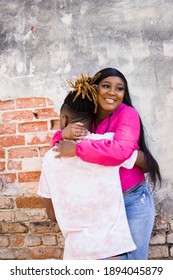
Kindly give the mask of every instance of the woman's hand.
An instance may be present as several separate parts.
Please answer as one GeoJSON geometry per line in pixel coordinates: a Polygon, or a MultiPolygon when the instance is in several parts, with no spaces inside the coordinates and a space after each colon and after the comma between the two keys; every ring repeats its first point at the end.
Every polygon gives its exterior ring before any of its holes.
{"type": "Polygon", "coordinates": [[[62,131],[62,137],[65,139],[70,139],[79,140],[83,139],[87,134],[88,136],[89,131],[85,128],[83,123],[79,122],[75,123],[71,123],[66,126],[62,131]]]}
{"type": "Polygon", "coordinates": [[[54,156],[57,158],[66,157],[72,157],[76,155],[76,145],[77,143],[75,141],[71,140],[63,140],[56,144],[56,145],[53,149],[53,151],[58,152],[58,155],[54,156]]]}

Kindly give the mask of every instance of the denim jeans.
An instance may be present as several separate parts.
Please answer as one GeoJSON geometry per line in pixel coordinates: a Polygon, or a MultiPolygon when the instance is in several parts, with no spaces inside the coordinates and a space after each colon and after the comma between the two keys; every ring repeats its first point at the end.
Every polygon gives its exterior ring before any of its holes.
{"type": "Polygon", "coordinates": [[[124,199],[127,217],[132,237],[136,245],[137,249],[133,251],[123,255],[119,259],[138,260],[148,260],[148,252],[150,239],[154,224],[155,214],[153,198],[151,193],[149,187],[145,181],[141,186],[132,192],[126,195],[124,195],[124,199]],[[128,255],[126,259],[124,255],[128,255]]]}

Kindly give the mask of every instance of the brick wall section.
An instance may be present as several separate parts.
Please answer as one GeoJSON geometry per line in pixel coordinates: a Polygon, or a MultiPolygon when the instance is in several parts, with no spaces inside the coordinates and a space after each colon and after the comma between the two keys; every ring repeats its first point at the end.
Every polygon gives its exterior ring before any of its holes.
{"type": "Polygon", "coordinates": [[[42,97],[38,98],[21,98],[13,100],[0,101],[0,259],[47,259],[52,258],[61,259],[63,250],[63,239],[59,229],[58,225],[48,220],[43,204],[42,199],[36,195],[37,186],[40,175],[41,163],[43,157],[45,153],[50,147],[51,139],[53,134],[59,127],[59,115],[55,112],[53,102],[48,98],[42,97]]]}
{"type": "MultiPolygon", "coordinates": [[[[60,232],[58,225],[48,220],[41,198],[36,195],[36,193],[41,167],[41,161],[45,153],[50,147],[51,138],[55,130],[59,128],[59,117],[55,111],[53,102],[47,98],[21,98],[14,100],[0,101],[0,197],[0,259],[50,259],[48,258],[62,259],[64,241],[60,232]]],[[[151,259],[173,259],[173,224],[163,220],[157,215],[155,226],[151,240],[149,255],[151,259]]]]}

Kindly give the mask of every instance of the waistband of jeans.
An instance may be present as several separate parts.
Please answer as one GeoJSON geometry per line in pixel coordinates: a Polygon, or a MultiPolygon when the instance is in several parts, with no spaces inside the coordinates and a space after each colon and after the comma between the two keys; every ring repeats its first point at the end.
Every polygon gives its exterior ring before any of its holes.
{"type": "Polygon", "coordinates": [[[138,188],[142,185],[144,185],[142,184],[146,181],[144,180],[142,180],[142,181],[133,187],[123,192],[124,195],[126,195],[132,192],[138,188]]]}

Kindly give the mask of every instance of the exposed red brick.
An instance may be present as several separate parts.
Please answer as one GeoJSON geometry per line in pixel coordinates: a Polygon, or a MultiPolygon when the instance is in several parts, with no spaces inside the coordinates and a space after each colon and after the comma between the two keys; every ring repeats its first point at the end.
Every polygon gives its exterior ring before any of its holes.
{"type": "Polygon", "coordinates": [[[0,162],[0,171],[4,171],[5,169],[5,162],[0,162]]]}
{"type": "Polygon", "coordinates": [[[8,155],[10,159],[15,158],[26,158],[37,157],[38,155],[38,151],[36,147],[23,147],[19,148],[13,148],[9,149],[8,154],[8,155]]]}
{"type": "Polygon", "coordinates": [[[7,134],[15,134],[16,132],[16,124],[0,124],[0,135],[7,134]]]}
{"type": "Polygon", "coordinates": [[[16,174],[10,173],[6,174],[1,174],[1,179],[6,183],[14,183],[16,180],[16,174]]]}
{"type": "Polygon", "coordinates": [[[14,110],[15,108],[15,104],[14,100],[6,100],[4,101],[0,101],[0,111],[5,110],[14,110]]]}
{"type": "Polygon", "coordinates": [[[47,217],[42,198],[37,196],[36,193],[40,176],[40,171],[35,171],[33,165],[31,171],[28,164],[26,170],[22,169],[28,163],[23,159],[25,158],[34,162],[38,160],[38,157],[43,156],[47,150],[51,148],[51,139],[55,130],[59,129],[59,116],[55,111],[53,102],[50,98],[34,97],[32,98],[19,98],[16,100],[0,102],[1,118],[2,122],[0,125],[0,170],[1,172],[0,179],[5,185],[12,182],[12,185],[4,189],[4,195],[0,200],[0,236],[3,236],[0,241],[0,259],[35,259],[62,258],[63,247],[57,239],[60,234],[60,230],[57,224],[50,221],[47,217]],[[29,241],[27,243],[27,237],[29,237],[29,241]]]}
{"type": "Polygon", "coordinates": [[[44,98],[40,97],[35,97],[33,98],[20,98],[16,100],[16,106],[17,110],[19,108],[33,108],[42,107],[46,107],[46,98],[42,97],[44,98]]]}
{"type": "Polygon", "coordinates": [[[32,145],[39,144],[37,145],[42,144],[47,144],[51,143],[52,136],[48,135],[49,134],[45,135],[45,134],[41,136],[38,135],[37,137],[36,135],[32,138],[29,140],[26,139],[27,145],[32,145]]]}
{"type": "Polygon", "coordinates": [[[55,233],[60,232],[60,230],[58,224],[51,221],[44,221],[40,222],[36,222],[30,223],[29,228],[31,233],[55,233]]]}
{"type": "Polygon", "coordinates": [[[7,165],[7,169],[10,170],[22,170],[22,162],[21,161],[17,161],[11,160],[9,161],[8,161],[7,165]]]}
{"type": "Polygon", "coordinates": [[[20,111],[4,112],[2,115],[2,121],[4,122],[19,121],[23,121],[32,120],[34,116],[32,112],[33,111],[26,110],[24,111],[20,111]]]}
{"type": "Polygon", "coordinates": [[[18,124],[18,128],[19,132],[25,133],[30,132],[34,132],[47,131],[48,129],[48,123],[47,121],[44,121],[40,122],[30,122],[18,124]]]}
{"type": "Polygon", "coordinates": [[[43,199],[40,197],[17,197],[16,200],[16,204],[17,208],[44,208],[44,206],[43,199]]]}
{"type": "Polygon", "coordinates": [[[34,172],[22,172],[18,174],[18,180],[20,183],[29,182],[38,182],[40,177],[40,173],[41,173],[40,171],[36,171],[34,172]]]}
{"type": "Polygon", "coordinates": [[[3,222],[1,223],[0,232],[3,233],[24,233],[28,232],[28,228],[27,225],[21,222],[3,222]]]}
{"type": "Polygon", "coordinates": [[[19,136],[14,135],[10,136],[1,136],[0,139],[0,145],[3,147],[8,147],[13,146],[24,145],[25,143],[25,137],[23,136],[19,136]]]}
{"type": "Polygon", "coordinates": [[[4,150],[0,148],[0,159],[6,158],[5,157],[5,151],[4,150]]]}
{"type": "Polygon", "coordinates": [[[47,98],[47,105],[50,106],[54,106],[54,103],[51,99],[47,98]]]}
{"type": "Polygon", "coordinates": [[[39,119],[43,119],[48,118],[46,119],[54,118],[58,117],[58,115],[55,111],[54,108],[43,108],[41,109],[35,109],[34,111],[34,115],[37,116],[35,117],[39,119]]]}
{"type": "Polygon", "coordinates": [[[50,258],[56,259],[60,259],[62,252],[63,251],[58,248],[54,247],[50,247],[46,246],[48,247],[40,247],[34,248],[30,248],[30,253],[31,259],[52,259],[50,258]]]}
{"type": "Polygon", "coordinates": [[[24,245],[24,243],[25,237],[21,235],[13,235],[11,236],[10,237],[10,242],[12,247],[20,247],[24,245]]]}

